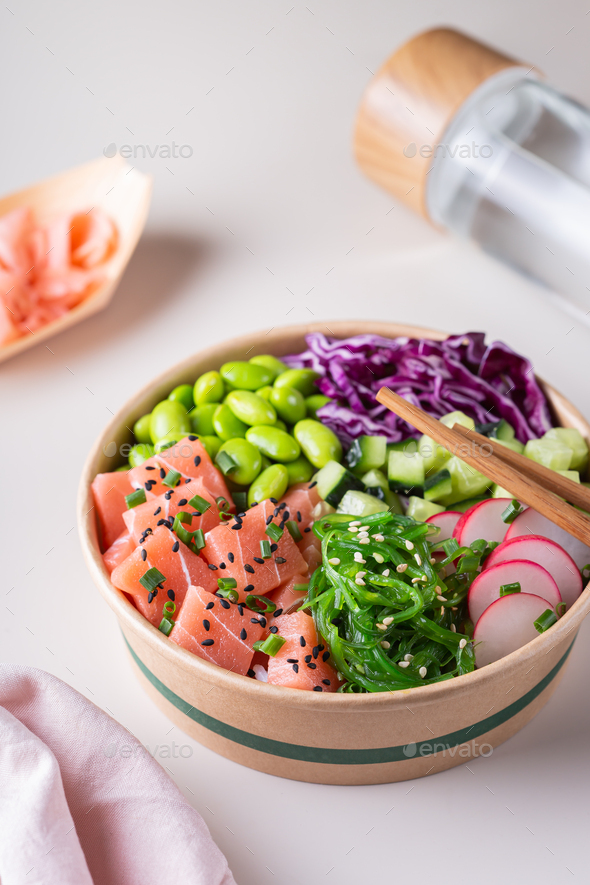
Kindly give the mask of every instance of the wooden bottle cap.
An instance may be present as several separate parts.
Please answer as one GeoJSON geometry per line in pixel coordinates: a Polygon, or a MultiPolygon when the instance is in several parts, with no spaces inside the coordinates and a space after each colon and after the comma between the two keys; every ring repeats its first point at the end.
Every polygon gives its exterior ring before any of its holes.
{"type": "Polygon", "coordinates": [[[510,58],[466,35],[451,29],[434,29],[418,35],[395,52],[373,78],[363,97],[357,118],[354,140],[354,149],[358,163],[367,175],[421,214],[428,217],[425,200],[426,176],[431,166],[432,157],[420,155],[420,146],[439,144],[447,127],[461,106],[474,90],[490,77],[510,67],[520,67],[521,63],[510,58]]]}

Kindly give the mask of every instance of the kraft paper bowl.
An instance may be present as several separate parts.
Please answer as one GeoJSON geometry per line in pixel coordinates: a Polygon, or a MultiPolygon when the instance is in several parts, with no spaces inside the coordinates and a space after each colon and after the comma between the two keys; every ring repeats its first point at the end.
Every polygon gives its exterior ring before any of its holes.
{"type": "MultiPolygon", "coordinates": [[[[304,336],[311,331],[327,331],[326,325],[313,324],[248,335],[208,348],[165,372],[130,400],[111,421],[94,446],[84,468],[79,493],[78,516],[83,552],[95,583],[117,616],[133,669],[149,696],[176,726],[212,750],[249,767],[284,777],[311,782],[337,784],[367,784],[399,781],[445,770],[478,755],[485,755],[526,725],[548,700],[561,679],[580,624],[590,609],[590,593],[587,588],[572,608],[550,630],[498,662],[453,680],[391,693],[353,695],[306,692],[270,685],[225,671],[170,642],[135,609],[125,596],[111,584],[100,555],[90,485],[95,475],[118,466],[103,453],[130,441],[128,428],[179,383],[192,382],[202,372],[219,367],[223,362],[269,352],[279,356],[304,349],[304,336]]],[[[374,322],[329,322],[329,331],[337,337],[373,332],[392,337],[403,335],[443,339],[445,333],[400,325],[374,322]]],[[[547,385],[543,385],[557,418],[562,425],[577,427],[586,438],[590,437],[590,426],[567,400],[547,385]]]]}

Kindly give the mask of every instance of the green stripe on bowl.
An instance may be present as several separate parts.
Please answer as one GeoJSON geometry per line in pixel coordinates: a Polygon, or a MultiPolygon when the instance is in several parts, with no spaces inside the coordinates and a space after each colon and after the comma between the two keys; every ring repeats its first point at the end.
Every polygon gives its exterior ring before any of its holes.
{"type": "Polygon", "coordinates": [[[554,667],[540,682],[519,699],[500,711],[470,726],[442,736],[411,744],[390,747],[361,749],[341,749],[313,747],[279,741],[250,733],[223,722],[197,709],[178,696],[155,676],[140,659],[124,637],[132,658],[148,681],[172,704],[183,713],[200,725],[229,740],[258,751],[279,757],[322,764],[359,765],[406,761],[417,756],[425,757],[466,743],[498,727],[519,713],[535,700],[552,681],[561,669],[570,653],[573,643],[554,667]]]}

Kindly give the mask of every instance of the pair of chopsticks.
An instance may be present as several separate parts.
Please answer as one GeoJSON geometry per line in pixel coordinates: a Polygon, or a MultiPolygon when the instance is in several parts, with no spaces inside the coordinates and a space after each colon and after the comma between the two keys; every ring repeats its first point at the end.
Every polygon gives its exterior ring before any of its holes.
{"type": "Polygon", "coordinates": [[[533,508],[555,524],[585,544],[590,544],[590,519],[569,504],[562,501],[560,497],[590,512],[590,490],[500,444],[494,447],[492,440],[476,432],[457,424],[450,428],[383,386],[377,394],[377,400],[397,415],[497,484],[511,493],[515,498],[533,508]]]}

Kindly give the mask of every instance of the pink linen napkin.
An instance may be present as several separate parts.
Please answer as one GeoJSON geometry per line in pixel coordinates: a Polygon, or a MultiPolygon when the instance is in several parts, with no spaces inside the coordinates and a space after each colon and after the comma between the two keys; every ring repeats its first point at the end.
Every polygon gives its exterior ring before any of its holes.
{"type": "Polygon", "coordinates": [[[187,802],[167,774],[130,733],[68,685],[44,671],[16,665],[0,664],[0,880],[3,885],[182,885],[236,885],[225,858],[214,843],[202,818],[187,802]]]}

